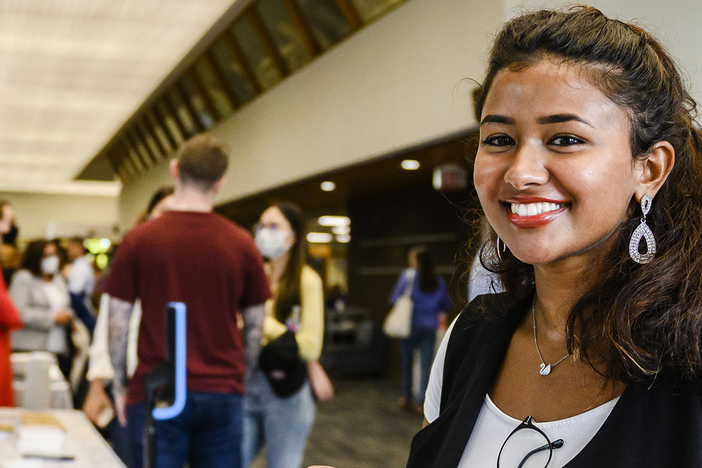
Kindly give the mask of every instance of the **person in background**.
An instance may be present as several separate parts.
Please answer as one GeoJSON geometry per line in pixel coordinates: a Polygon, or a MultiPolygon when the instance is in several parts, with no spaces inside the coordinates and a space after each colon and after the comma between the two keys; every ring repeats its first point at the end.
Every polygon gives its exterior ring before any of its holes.
{"type": "MultiPolygon", "coordinates": [[[[324,297],[321,277],[306,263],[306,243],[303,214],[298,206],[281,201],[264,211],[255,228],[255,240],[260,253],[268,260],[267,267],[273,299],[267,301],[263,332],[264,345],[275,341],[287,332],[294,333],[293,347],[302,361],[309,363],[318,360],[322,348],[324,321],[324,297]]],[[[310,383],[303,365],[296,370],[306,373],[295,383],[290,382],[294,371],[288,371],[287,382],[276,382],[274,372],[265,373],[259,368],[254,368],[248,383],[244,400],[243,468],[248,468],[264,445],[268,468],[296,468],[301,466],[307,439],[315,418],[316,408],[310,383]]]]}
{"type": "MultiPolygon", "coordinates": [[[[10,339],[10,333],[21,328],[22,324],[19,312],[14,305],[8,293],[4,279],[0,275],[0,407],[7,406],[14,406],[14,394],[12,385],[13,379],[12,369],[10,359],[11,348],[10,339]]],[[[10,205],[5,202],[0,202],[0,235],[7,233],[13,224],[14,214],[10,205]]]]}
{"type": "Polygon", "coordinates": [[[243,229],[213,211],[213,200],[223,185],[229,158],[223,148],[211,137],[203,134],[192,138],[181,145],[169,168],[176,185],[169,210],[158,218],[138,226],[126,234],[117,252],[105,289],[110,298],[108,335],[110,355],[115,374],[112,384],[116,411],[122,424],[128,424],[134,467],[141,467],[145,408],[144,378],[164,359],[164,316],[167,303],[174,301],[183,302],[187,308],[187,395],[184,411],[174,419],[155,422],[158,433],[157,454],[160,467],[182,468],[187,462],[191,468],[239,467],[241,459],[242,404],[246,370],[257,361],[260,350],[265,301],[270,297],[270,289],[263,267],[262,259],[250,235],[243,229]],[[126,412],[128,330],[134,302],[141,298],[142,316],[139,332],[137,369],[128,383],[128,407],[126,412]],[[238,327],[238,315],[243,316],[243,333],[238,327]]]}
{"type": "Polygon", "coordinates": [[[400,346],[401,384],[402,396],[398,404],[403,408],[408,409],[413,408],[421,413],[435,347],[437,330],[440,321],[445,321],[447,313],[451,308],[446,285],[443,279],[435,273],[433,260],[425,247],[413,247],[408,254],[408,260],[409,268],[404,271],[398,280],[390,298],[390,303],[393,304],[411,288],[411,297],[413,305],[411,334],[408,338],[401,340],[400,346]],[[413,360],[415,349],[419,349],[420,353],[421,375],[418,395],[413,397],[412,392],[413,360]]]}
{"type": "Polygon", "coordinates": [[[69,240],[66,251],[69,264],[67,271],[68,288],[71,295],[71,305],[78,318],[82,320],[92,335],[95,326],[95,319],[93,314],[90,309],[90,301],[95,285],[95,276],[92,264],[86,256],[86,250],[84,246],[84,239],[78,237],[74,237],[69,240]]]}
{"type": "Polygon", "coordinates": [[[10,288],[10,294],[20,313],[24,328],[14,333],[12,337],[12,349],[18,351],[49,351],[56,355],[60,369],[65,377],[69,380],[72,362],[70,333],[74,315],[70,305],[70,298],[67,286],[59,272],[59,261],[55,244],[45,240],[35,240],[28,243],[21,265],[21,269],[14,275],[10,288]]]}
{"type": "Polygon", "coordinates": [[[13,207],[7,200],[0,200],[0,219],[10,220],[9,228],[6,229],[6,232],[0,233],[0,237],[2,241],[0,244],[6,245],[10,245],[16,248],[17,246],[17,240],[19,229],[16,224],[16,219],[13,207]]]}
{"type": "Polygon", "coordinates": [[[2,275],[6,284],[11,284],[12,277],[19,267],[22,257],[14,246],[7,244],[2,244],[0,247],[0,266],[2,269],[2,275]]]}
{"type": "Polygon", "coordinates": [[[325,309],[338,312],[343,312],[347,305],[347,297],[343,290],[341,285],[335,284],[328,289],[328,293],[325,297],[325,309]]]}
{"type": "MultiPolygon", "coordinates": [[[[109,419],[115,415],[113,403],[108,393],[114,374],[109,355],[108,342],[109,303],[110,299],[108,294],[102,294],[99,313],[90,351],[87,379],[90,383],[89,389],[82,409],[90,421],[102,428],[107,424],[106,431],[109,436],[112,447],[122,461],[127,464],[132,463],[126,429],[121,426],[116,418],[109,419]]],[[[137,348],[138,332],[142,313],[140,300],[136,300],[129,325],[128,338],[127,373],[128,378],[132,377],[137,364],[137,348]]],[[[159,188],[152,196],[147,207],[146,214],[139,223],[160,217],[163,212],[167,211],[174,190],[172,186],[159,188]]]]}

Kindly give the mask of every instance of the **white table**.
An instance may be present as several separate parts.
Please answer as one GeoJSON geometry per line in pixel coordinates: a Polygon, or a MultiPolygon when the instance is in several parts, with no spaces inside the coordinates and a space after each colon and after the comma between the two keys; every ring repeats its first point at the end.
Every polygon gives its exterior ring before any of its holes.
{"type": "MultiPolygon", "coordinates": [[[[54,415],[67,430],[67,440],[64,453],[75,457],[74,461],[53,461],[43,460],[39,466],[43,468],[125,468],[125,466],[105,441],[98,433],[82,412],[71,410],[48,410],[50,414],[54,415]]],[[[15,434],[0,439],[0,468],[12,467],[12,462],[22,460],[22,454],[17,451],[15,434]]],[[[19,421],[19,415],[27,411],[19,408],[0,408],[0,422],[10,422],[16,425],[19,421]]]]}

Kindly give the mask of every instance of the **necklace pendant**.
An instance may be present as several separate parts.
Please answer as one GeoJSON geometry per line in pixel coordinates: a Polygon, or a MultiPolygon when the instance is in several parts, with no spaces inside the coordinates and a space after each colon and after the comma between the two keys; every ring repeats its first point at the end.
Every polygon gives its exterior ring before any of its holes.
{"type": "Polygon", "coordinates": [[[546,365],[543,363],[541,363],[540,366],[540,372],[539,370],[540,375],[545,376],[549,375],[551,371],[551,364],[547,365],[546,365]]]}

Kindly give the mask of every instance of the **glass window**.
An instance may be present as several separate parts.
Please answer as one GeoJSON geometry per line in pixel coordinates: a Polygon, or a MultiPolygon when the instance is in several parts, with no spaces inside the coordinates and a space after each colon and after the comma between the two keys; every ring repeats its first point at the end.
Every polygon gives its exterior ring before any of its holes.
{"type": "Polygon", "coordinates": [[[335,44],[351,33],[351,28],[338,5],[332,0],[298,0],[301,7],[316,37],[323,49],[326,49],[335,44]]]}
{"type": "Polygon", "coordinates": [[[353,3],[360,16],[362,21],[366,23],[380,16],[390,8],[402,2],[402,0],[352,0],[353,3]]]}
{"type": "Polygon", "coordinates": [[[196,72],[218,113],[221,118],[225,118],[233,112],[233,106],[213,68],[210,62],[206,58],[199,61],[195,67],[196,72]]]}
{"type": "Polygon", "coordinates": [[[224,40],[220,38],[213,46],[211,50],[213,59],[216,65],[222,73],[225,79],[227,84],[234,94],[239,104],[243,104],[251,100],[255,96],[255,91],[252,86],[247,80],[241,65],[235,59],[224,40]]]}
{"type": "Polygon", "coordinates": [[[289,71],[294,71],[305,63],[311,60],[312,56],[307,46],[301,33],[292,20],[287,9],[281,0],[260,0],[255,4],[266,27],[273,38],[277,47],[287,66],[289,71]]]}
{"type": "Polygon", "coordinates": [[[161,101],[156,104],[155,109],[159,120],[164,123],[173,142],[174,142],[177,148],[185,139],[175,118],[171,113],[166,103],[161,101]]]}
{"type": "Polygon", "coordinates": [[[187,106],[183,100],[179,92],[174,89],[170,89],[167,94],[167,98],[171,106],[175,111],[176,115],[184,130],[186,137],[191,137],[198,133],[198,130],[195,122],[187,106]]]}
{"type": "Polygon", "coordinates": [[[280,80],[281,77],[273,61],[266,53],[255,32],[251,24],[245,16],[239,20],[232,28],[234,36],[257,80],[263,89],[269,88],[280,80]]]}
{"type": "Polygon", "coordinates": [[[166,155],[170,154],[174,149],[170,141],[166,132],[160,122],[153,109],[145,111],[145,116],[149,127],[158,140],[162,149],[163,149],[166,155]]]}
{"type": "Polygon", "coordinates": [[[191,76],[187,75],[181,79],[181,88],[185,97],[190,103],[203,127],[207,129],[215,124],[215,117],[208,111],[204,98],[201,94],[194,80],[191,76]]]}

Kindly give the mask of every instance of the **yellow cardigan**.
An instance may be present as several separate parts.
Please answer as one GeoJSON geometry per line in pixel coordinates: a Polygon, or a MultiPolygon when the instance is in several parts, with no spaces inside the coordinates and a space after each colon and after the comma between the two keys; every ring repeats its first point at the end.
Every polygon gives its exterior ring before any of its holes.
{"type": "MultiPolygon", "coordinates": [[[[324,302],[322,281],[319,275],[309,266],[305,265],[302,269],[300,288],[300,325],[296,333],[296,338],[301,358],[308,363],[318,360],[322,350],[324,327],[324,302]]],[[[263,328],[263,345],[280,336],[287,330],[286,325],[278,321],[274,316],[275,300],[270,298],[265,305],[265,316],[263,328]]]]}

